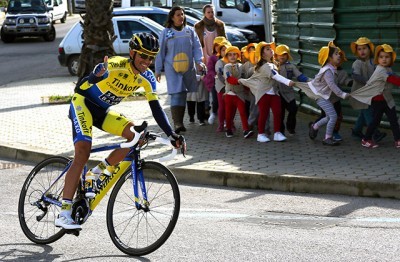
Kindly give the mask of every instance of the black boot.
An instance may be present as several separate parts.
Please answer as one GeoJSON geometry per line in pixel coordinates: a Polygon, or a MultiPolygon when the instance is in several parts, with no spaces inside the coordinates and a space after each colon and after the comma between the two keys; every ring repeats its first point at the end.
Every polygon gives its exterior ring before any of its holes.
{"type": "Polygon", "coordinates": [[[187,101],[187,105],[188,113],[190,119],[189,121],[190,123],[194,123],[195,121],[194,119],[196,103],[195,101],[187,101]]]}
{"type": "Polygon", "coordinates": [[[205,125],[206,114],[205,113],[205,101],[201,102],[197,102],[197,117],[200,123],[200,125],[205,125]]]}
{"type": "Polygon", "coordinates": [[[171,112],[174,123],[175,131],[175,133],[179,134],[181,132],[185,132],[186,130],[186,129],[183,123],[183,120],[185,112],[185,106],[172,106],[171,108],[171,112]]]}

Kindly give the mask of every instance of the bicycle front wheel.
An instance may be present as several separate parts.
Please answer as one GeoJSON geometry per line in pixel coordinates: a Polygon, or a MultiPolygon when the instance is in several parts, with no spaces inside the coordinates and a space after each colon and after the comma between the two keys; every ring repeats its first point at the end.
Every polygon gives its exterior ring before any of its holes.
{"type": "MultiPolygon", "coordinates": [[[[177,222],[180,209],[180,195],[177,181],[174,175],[168,168],[157,162],[149,161],[143,163],[142,168],[145,181],[149,205],[149,209],[137,209],[135,205],[135,197],[133,191],[133,187],[132,174],[130,169],[122,176],[115,186],[110,196],[107,209],[107,225],[110,236],[115,245],[123,252],[129,255],[136,256],[142,256],[150,253],[158,249],[170,236],[177,222]]],[[[143,197],[139,196],[139,203],[144,204],[143,197]]]]}
{"type": "Polygon", "coordinates": [[[32,242],[39,244],[49,244],[61,238],[66,232],[62,229],[55,227],[54,223],[56,216],[60,210],[58,206],[43,199],[43,194],[51,187],[51,188],[46,194],[47,197],[55,201],[61,201],[64,182],[64,177],[58,179],[52,187],[51,185],[66,167],[70,160],[64,157],[57,156],[46,159],[35,166],[26,179],[20,194],[18,209],[19,222],[24,233],[32,242]]]}

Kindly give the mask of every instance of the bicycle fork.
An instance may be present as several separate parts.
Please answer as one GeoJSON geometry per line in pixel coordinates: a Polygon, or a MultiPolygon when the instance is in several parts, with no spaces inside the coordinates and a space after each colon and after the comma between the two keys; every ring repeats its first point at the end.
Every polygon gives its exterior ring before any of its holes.
{"type": "Polygon", "coordinates": [[[137,151],[132,162],[131,169],[132,176],[134,197],[135,203],[137,210],[142,210],[146,212],[150,211],[150,204],[148,201],[147,196],[147,192],[144,178],[142,166],[144,161],[140,159],[140,153],[141,152],[137,151]],[[139,195],[139,184],[140,186],[142,197],[142,201],[140,200],[139,195]]]}

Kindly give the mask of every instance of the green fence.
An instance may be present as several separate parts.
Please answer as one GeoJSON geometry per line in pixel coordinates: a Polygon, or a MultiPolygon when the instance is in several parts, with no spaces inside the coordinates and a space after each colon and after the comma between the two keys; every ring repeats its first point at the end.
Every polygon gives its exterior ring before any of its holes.
{"type": "MultiPolygon", "coordinates": [[[[344,69],[350,74],[352,64],[355,58],[350,49],[350,43],[362,36],[368,37],[376,45],[385,43],[391,45],[398,55],[393,70],[400,75],[400,4],[400,0],[285,0],[273,0],[273,35],[277,44],[284,44],[289,45],[294,62],[302,71],[306,75],[313,78],[320,68],[318,61],[318,51],[330,41],[334,41],[346,54],[348,61],[343,64],[344,69]]],[[[347,101],[343,101],[343,112],[346,120],[354,120],[358,113],[350,107],[347,101]]],[[[317,107],[315,102],[303,96],[298,98],[302,107],[315,111],[317,107]]],[[[397,104],[400,105],[400,89],[394,89],[393,93],[397,104]]],[[[343,87],[344,90],[349,91],[348,87],[343,87]]]]}

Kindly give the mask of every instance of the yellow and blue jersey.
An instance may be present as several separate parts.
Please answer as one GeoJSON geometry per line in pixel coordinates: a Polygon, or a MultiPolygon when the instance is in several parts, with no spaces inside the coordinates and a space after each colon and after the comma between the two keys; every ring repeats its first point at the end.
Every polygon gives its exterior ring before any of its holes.
{"type": "Polygon", "coordinates": [[[107,73],[103,75],[102,79],[96,83],[89,83],[89,81],[83,82],[78,89],[78,93],[82,94],[94,103],[103,108],[107,108],[113,105],[119,104],[124,98],[132,94],[140,88],[144,87],[145,95],[148,101],[158,100],[158,97],[156,93],[156,79],[152,71],[148,69],[145,73],[135,74],[130,65],[130,59],[117,56],[109,59],[108,62],[108,69],[107,73]]]}

